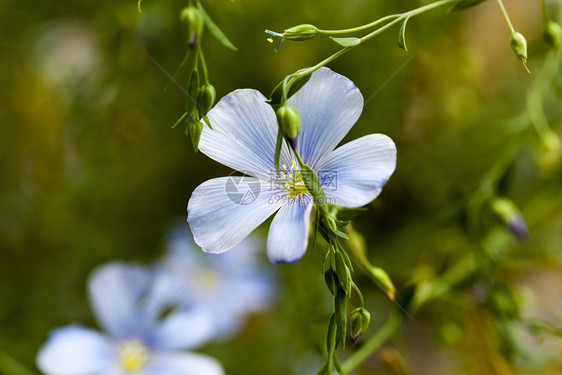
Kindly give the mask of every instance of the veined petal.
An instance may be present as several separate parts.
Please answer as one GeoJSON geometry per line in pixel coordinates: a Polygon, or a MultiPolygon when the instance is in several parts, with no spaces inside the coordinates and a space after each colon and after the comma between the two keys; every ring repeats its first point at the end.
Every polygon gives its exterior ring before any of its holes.
{"type": "Polygon", "coordinates": [[[255,178],[244,176],[231,176],[209,180],[198,186],[193,193],[188,204],[188,222],[193,233],[195,242],[207,253],[221,253],[230,249],[236,245],[278,209],[284,201],[280,197],[286,193],[271,189],[271,187],[255,178]]]}
{"type": "Polygon", "coordinates": [[[274,218],[271,224],[267,240],[267,253],[270,260],[275,263],[291,263],[300,259],[305,252],[307,246],[310,221],[310,214],[313,205],[309,193],[295,197],[285,204],[279,211],[274,218]]]}
{"type": "Polygon", "coordinates": [[[371,134],[352,141],[340,147],[331,153],[324,161],[318,172],[319,177],[322,183],[328,203],[349,208],[356,208],[367,204],[377,197],[395,169],[396,165],[396,149],[392,140],[387,136],[380,134],[371,134]]]}
{"type": "Polygon", "coordinates": [[[108,332],[118,339],[125,339],[142,333],[139,323],[140,314],[138,302],[146,292],[151,279],[150,272],[143,267],[119,262],[113,262],[102,266],[95,270],[90,277],[88,283],[90,302],[100,325],[108,332]]]}
{"type": "Polygon", "coordinates": [[[215,330],[212,317],[209,312],[203,309],[190,309],[177,311],[172,313],[156,326],[149,340],[152,347],[157,350],[189,349],[197,347],[202,345],[212,338],[213,338],[215,330]]]}
{"type": "Polygon", "coordinates": [[[315,169],[321,160],[333,150],[348,132],[360,116],[363,108],[363,98],[359,90],[351,80],[326,68],[321,68],[313,73],[309,81],[295,94],[287,102],[298,109],[301,117],[301,132],[298,138],[298,150],[305,163],[315,169]]]}
{"type": "Polygon", "coordinates": [[[143,372],[144,375],[224,375],[224,370],[218,361],[211,357],[199,354],[185,353],[156,353],[149,359],[143,372]]]}
{"type": "MultiPolygon", "coordinates": [[[[267,176],[274,170],[274,158],[278,127],[275,112],[269,104],[265,103],[266,99],[262,94],[255,90],[247,89],[239,89],[222,98],[208,114],[212,129],[205,125],[200,139],[199,148],[203,153],[218,162],[246,174],[254,176],[260,175],[267,176]]],[[[285,144],[282,151],[283,160],[289,160],[289,152],[285,144]]]]}
{"type": "Polygon", "coordinates": [[[98,332],[88,329],[78,325],[69,325],[52,331],[46,343],[41,347],[36,360],[38,368],[47,375],[88,375],[100,372],[105,369],[110,367],[117,361],[115,348],[111,340],[98,332]]]}

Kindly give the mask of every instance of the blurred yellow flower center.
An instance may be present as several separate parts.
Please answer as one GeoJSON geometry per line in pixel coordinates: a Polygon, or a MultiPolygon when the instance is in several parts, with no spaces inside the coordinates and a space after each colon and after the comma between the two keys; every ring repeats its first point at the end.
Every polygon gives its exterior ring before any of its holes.
{"type": "Polygon", "coordinates": [[[307,193],[308,191],[303,180],[301,172],[295,161],[293,161],[291,167],[288,169],[284,163],[282,166],[283,171],[280,172],[280,180],[282,184],[288,192],[290,197],[293,198],[303,194],[307,193]]]}
{"type": "Polygon", "coordinates": [[[127,371],[132,372],[140,371],[144,366],[149,356],[149,351],[143,344],[139,339],[135,339],[133,340],[129,340],[119,343],[117,348],[118,354],[119,362],[123,369],[127,371]]]}

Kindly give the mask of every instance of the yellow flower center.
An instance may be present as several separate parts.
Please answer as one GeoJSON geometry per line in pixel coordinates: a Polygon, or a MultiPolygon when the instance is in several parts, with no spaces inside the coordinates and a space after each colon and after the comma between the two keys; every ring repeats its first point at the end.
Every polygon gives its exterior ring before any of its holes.
{"type": "Polygon", "coordinates": [[[129,372],[136,372],[142,370],[149,356],[149,350],[145,347],[141,341],[137,339],[132,339],[134,340],[129,340],[119,343],[117,347],[119,362],[123,369],[129,372]]]}
{"type": "Polygon", "coordinates": [[[288,169],[284,163],[282,166],[283,171],[280,171],[280,182],[288,192],[290,197],[293,198],[309,192],[303,180],[301,172],[295,161],[293,161],[291,167],[288,169]]]}

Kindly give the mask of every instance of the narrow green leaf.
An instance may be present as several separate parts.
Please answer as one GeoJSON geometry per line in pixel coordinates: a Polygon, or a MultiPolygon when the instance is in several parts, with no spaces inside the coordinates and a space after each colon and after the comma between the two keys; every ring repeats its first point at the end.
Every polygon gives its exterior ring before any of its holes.
{"type": "Polygon", "coordinates": [[[342,289],[345,291],[346,295],[349,295],[351,288],[351,277],[350,272],[343,258],[343,255],[339,251],[335,254],[336,272],[338,281],[342,289]]]}
{"type": "MultiPolygon", "coordinates": [[[[307,83],[311,76],[310,74],[305,76],[300,77],[295,80],[290,87],[287,95],[287,99],[296,93],[301,88],[307,83]]],[[[266,102],[272,105],[279,105],[282,100],[283,84],[282,80],[274,89],[270,95],[270,99],[266,102]]]]}
{"type": "Polygon", "coordinates": [[[348,208],[338,207],[338,209],[335,216],[339,220],[344,222],[353,220],[354,219],[361,213],[367,211],[367,208],[363,207],[355,208],[348,208]]]}
{"type": "Polygon", "coordinates": [[[407,50],[406,41],[406,37],[405,32],[406,34],[406,28],[409,17],[406,17],[403,22],[400,29],[398,40],[398,46],[406,51],[409,51],[407,50]]]}
{"type": "Polygon", "coordinates": [[[196,108],[197,101],[199,88],[199,74],[196,68],[191,73],[188,85],[187,95],[186,102],[186,112],[191,116],[196,108]]]}
{"type": "Polygon", "coordinates": [[[342,348],[345,348],[346,336],[347,323],[346,306],[346,296],[344,291],[338,288],[338,291],[334,301],[335,301],[335,311],[337,331],[337,336],[342,344],[342,348]]]}
{"type": "Polygon", "coordinates": [[[175,128],[177,126],[187,117],[188,113],[186,111],[176,122],[172,127],[173,128],[175,128]]]}
{"type": "Polygon", "coordinates": [[[343,47],[352,47],[357,45],[361,43],[361,39],[356,37],[339,38],[335,37],[330,37],[332,40],[338,44],[343,47]]]}
{"type": "Polygon", "coordinates": [[[182,60],[180,64],[174,73],[173,78],[171,78],[164,88],[164,91],[166,91],[172,83],[178,84],[177,83],[177,82],[187,66],[187,62],[188,62],[191,50],[192,49],[188,49],[182,60]]]}
{"type": "Polygon", "coordinates": [[[206,12],[200,3],[198,5],[200,12],[203,17],[205,25],[211,34],[216,38],[226,47],[235,51],[238,50],[226,36],[223,32],[214,22],[206,12]]]}

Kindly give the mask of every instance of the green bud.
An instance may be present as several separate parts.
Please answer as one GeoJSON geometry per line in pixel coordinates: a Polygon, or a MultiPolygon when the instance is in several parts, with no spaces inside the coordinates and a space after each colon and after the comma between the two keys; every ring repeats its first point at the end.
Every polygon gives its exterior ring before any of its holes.
{"type": "Polygon", "coordinates": [[[313,38],[320,33],[319,32],[318,28],[313,25],[309,24],[300,24],[302,25],[295,26],[288,29],[284,30],[282,37],[288,40],[295,41],[304,41],[309,40],[313,38]]]}
{"type": "Polygon", "coordinates": [[[186,130],[188,130],[192,143],[193,148],[196,153],[198,150],[198,146],[203,128],[203,124],[198,118],[194,117],[190,119],[186,130]]]}
{"type": "Polygon", "coordinates": [[[527,60],[527,42],[525,38],[521,33],[517,32],[512,32],[510,39],[510,45],[512,49],[517,57],[523,64],[528,71],[526,64],[527,60]]]}
{"type": "Polygon", "coordinates": [[[201,115],[206,115],[214,104],[216,97],[216,91],[214,87],[210,83],[206,83],[200,88],[199,93],[198,104],[199,102],[199,108],[201,115]]]}
{"type": "Polygon", "coordinates": [[[561,46],[562,42],[562,27],[557,23],[550,21],[544,26],[543,32],[543,37],[546,42],[550,48],[557,49],[561,46]]]}
{"type": "Polygon", "coordinates": [[[297,109],[289,105],[285,104],[280,107],[277,111],[277,117],[280,128],[283,133],[288,137],[294,140],[300,132],[301,128],[301,122],[299,113],[297,109]]]}
{"type": "Polygon", "coordinates": [[[185,23],[187,31],[187,35],[190,48],[194,48],[199,38],[202,33],[204,24],[204,20],[198,8],[194,6],[188,6],[182,10],[180,16],[180,20],[185,23]]]}
{"type": "Polygon", "coordinates": [[[504,198],[496,198],[491,203],[492,210],[503,223],[508,226],[509,230],[521,241],[522,241],[528,238],[529,234],[526,224],[516,205],[511,200],[504,198]]]}
{"type": "Polygon", "coordinates": [[[351,312],[350,319],[350,337],[354,346],[361,336],[362,332],[367,329],[370,321],[370,313],[363,307],[358,307],[351,312]]]}

